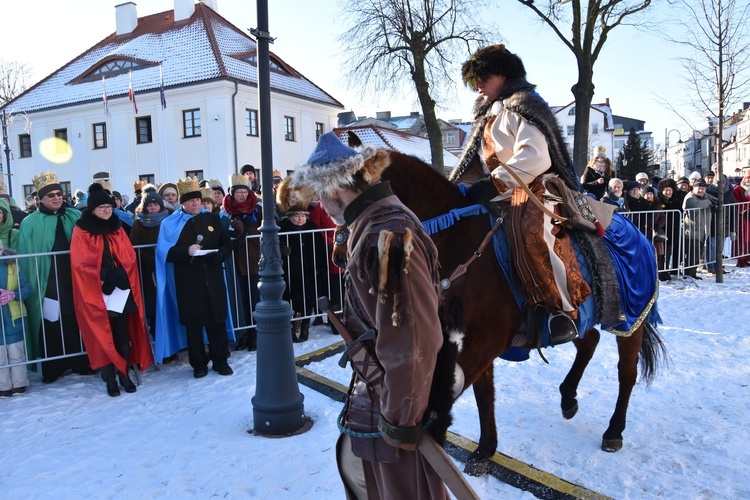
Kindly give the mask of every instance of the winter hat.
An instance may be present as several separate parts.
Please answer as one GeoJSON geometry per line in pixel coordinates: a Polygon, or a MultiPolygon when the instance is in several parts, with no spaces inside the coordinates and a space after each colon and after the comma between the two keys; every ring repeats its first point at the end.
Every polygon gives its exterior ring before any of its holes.
{"type": "Polygon", "coordinates": [[[222,195],[223,196],[226,194],[222,185],[220,181],[216,179],[211,179],[209,182],[210,187],[215,191],[219,191],[222,195]]]}
{"type": "Polygon", "coordinates": [[[305,206],[301,205],[294,205],[287,210],[284,215],[289,216],[302,214],[307,215],[309,215],[309,212],[305,206]]]}
{"type": "Polygon", "coordinates": [[[108,190],[106,190],[99,182],[94,182],[89,186],[88,191],[87,207],[90,212],[102,205],[108,204],[114,207],[115,205],[115,201],[108,190]]]}
{"type": "Polygon", "coordinates": [[[507,50],[504,44],[494,44],[477,50],[462,66],[461,72],[463,82],[468,86],[473,89],[481,82],[494,75],[502,75],[509,79],[525,78],[526,72],[522,60],[516,55],[507,50]]]}
{"type": "Polygon", "coordinates": [[[704,177],[707,179],[707,178],[711,177],[711,178],[715,177],[715,173],[711,170],[708,170],[705,175],[704,177]]]}
{"type": "Polygon", "coordinates": [[[256,170],[254,166],[249,164],[246,164],[241,168],[240,173],[242,175],[246,174],[247,172],[251,172],[256,175],[256,170]]]}
{"type": "Polygon", "coordinates": [[[353,182],[354,175],[363,168],[367,159],[375,154],[375,149],[371,147],[366,147],[359,151],[343,144],[334,132],[329,132],[320,136],[317,146],[308,160],[307,164],[298,167],[293,174],[292,183],[295,188],[309,187],[313,191],[319,195],[329,196],[332,192],[341,187],[349,185],[353,182]]]}
{"type": "Polygon", "coordinates": [[[147,183],[142,186],[142,193],[155,192],[157,192],[157,189],[155,185],[150,183],[147,183]]]}
{"type": "Polygon", "coordinates": [[[161,195],[154,191],[144,191],[146,194],[142,199],[138,210],[143,212],[148,205],[152,203],[156,203],[160,206],[160,211],[164,211],[164,201],[161,195]]]}
{"type": "Polygon", "coordinates": [[[112,197],[122,202],[122,197],[119,191],[111,191],[111,193],[112,197]]]}
{"type": "Polygon", "coordinates": [[[636,181],[629,181],[626,187],[626,191],[628,192],[633,189],[641,189],[642,187],[642,185],[636,181]]]}
{"type": "Polygon", "coordinates": [[[694,188],[699,187],[707,187],[708,185],[705,181],[701,180],[698,180],[693,186],[694,188]]]}
{"type": "Polygon", "coordinates": [[[697,171],[693,171],[689,176],[689,180],[696,180],[701,179],[701,173],[697,171]]]}
{"type": "Polygon", "coordinates": [[[162,197],[164,197],[164,193],[169,189],[174,190],[175,194],[179,194],[178,188],[176,184],[174,183],[165,183],[159,187],[158,192],[162,197]]]}
{"type": "Polygon", "coordinates": [[[647,186],[642,188],[642,194],[644,195],[648,193],[654,194],[654,195],[656,194],[654,189],[650,186],[647,186]]]}
{"type": "Polygon", "coordinates": [[[689,184],[689,181],[687,177],[683,176],[679,178],[678,178],[676,182],[676,183],[679,187],[680,184],[689,184]]]}
{"type": "Polygon", "coordinates": [[[640,172],[636,175],[635,180],[638,181],[644,179],[648,180],[648,175],[644,172],[640,172]]]}
{"type": "Polygon", "coordinates": [[[674,180],[673,179],[665,178],[667,179],[662,179],[658,184],[658,191],[661,192],[666,188],[668,187],[675,191],[677,190],[677,186],[674,180]]]}

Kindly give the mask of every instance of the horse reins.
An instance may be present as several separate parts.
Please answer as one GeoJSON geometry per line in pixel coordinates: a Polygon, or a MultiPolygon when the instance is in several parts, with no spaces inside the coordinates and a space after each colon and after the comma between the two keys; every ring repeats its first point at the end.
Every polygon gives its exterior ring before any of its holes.
{"type": "Polygon", "coordinates": [[[466,273],[470,264],[474,262],[477,258],[481,257],[485,249],[493,237],[504,221],[506,215],[506,211],[503,211],[487,234],[478,248],[467,261],[466,263],[458,265],[449,278],[443,279],[440,281],[440,285],[443,290],[448,289],[453,281],[454,281],[466,273]]]}

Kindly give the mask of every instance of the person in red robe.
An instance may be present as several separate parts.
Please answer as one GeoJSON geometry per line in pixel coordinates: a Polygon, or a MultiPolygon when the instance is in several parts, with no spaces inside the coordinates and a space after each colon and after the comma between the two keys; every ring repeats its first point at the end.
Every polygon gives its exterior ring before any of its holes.
{"type": "Polygon", "coordinates": [[[72,269],[73,298],[77,320],[92,369],[102,368],[101,375],[106,384],[108,394],[113,397],[121,395],[115,376],[116,372],[125,391],[131,393],[136,391],[136,387],[128,375],[128,366],[132,365],[144,369],[154,362],[147,334],[137,259],[134,249],[118,217],[113,217],[114,200],[109,192],[97,183],[90,185],[87,206],[72,233],[70,254],[72,269]],[[104,299],[112,299],[119,294],[128,295],[123,305],[107,305],[104,299]]]}
{"type": "MultiPolygon", "coordinates": [[[[734,244],[733,255],[739,255],[737,261],[737,267],[749,267],[750,265],[750,235],[750,210],[747,205],[740,205],[739,210],[738,223],[736,229],[736,238],[734,244]]],[[[743,171],[744,175],[739,185],[735,186],[733,190],[733,195],[735,202],[744,204],[750,201],[750,167],[743,171]]]]}

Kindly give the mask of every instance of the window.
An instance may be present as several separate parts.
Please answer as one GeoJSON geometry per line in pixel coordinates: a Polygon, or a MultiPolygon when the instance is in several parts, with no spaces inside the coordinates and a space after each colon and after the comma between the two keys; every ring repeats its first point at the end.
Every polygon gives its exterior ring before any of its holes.
{"type": "Polygon", "coordinates": [[[568,115],[569,116],[574,116],[576,112],[576,108],[574,107],[573,107],[569,110],[568,115]]]}
{"type": "Polygon", "coordinates": [[[154,174],[141,174],[140,173],[139,178],[140,181],[144,181],[151,184],[155,184],[155,178],[154,174]]]}
{"type": "Polygon", "coordinates": [[[599,133],[599,124],[594,123],[594,124],[591,125],[591,134],[598,135],[599,133]]]}
{"type": "Polygon", "coordinates": [[[246,135],[251,136],[257,137],[259,135],[258,130],[258,111],[253,109],[246,109],[245,115],[246,123],[246,135]]]}
{"type": "Polygon", "coordinates": [[[203,178],[203,170],[192,170],[184,172],[186,173],[186,177],[197,177],[199,181],[204,179],[203,178]]]}
{"type": "Polygon", "coordinates": [[[151,120],[150,116],[146,117],[136,118],[136,126],[137,144],[152,143],[152,131],[151,120]]]}
{"type": "Polygon", "coordinates": [[[32,156],[31,138],[29,134],[19,134],[19,142],[20,158],[27,158],[32,156]]]}
{"type": "Polygon", "coordinates": [[[183,111],[183,123],[184,133],[183,137],[187,138],[190,137],[197,137],[201,136],[200,112],[199,108],[190,110],[183,111]]]}
{"type": "Polygon", "coordinates": [[[69,181],[62,181],[60,183],[62,190],[64,199],[66,200],[70,200],[72,195],[71,184],[69,181]]]}
{"type": "Polygon", "coordinates": [[[614,143],[614,148],[618,150],[623,148],[625,144],[625,140],[615,140],[614,143]]]}
{"type": "Polygon", "coordinates": [[[317,142],[321,135],[325,134],[324,128],[324,124],[320,122],[316,122],[315,125],[315,130],[316,142],[317,142]]]}
{"type": "Polygon", "coordinates": [[[59,140],[55,142],[55,152],[59,154],[64,154],[68,152],[68,144],[67,140],[68,138],[67,133],[67,129],[54,129],[54,136],[59,140]]]}
{"type": "MultiPolygon", "coordinates": [[[[269,60],[269,69],[283,74],[289,75],[290,73],[283,68],[280,64],[271,57],[269,60]]],[[[244,60],[249,63],[257,66],[257,54],[254,54],[245,58],[244,60]]]]}
{"type": "Polygon", "coordinates": [[[294,124],[294,117],[284,116],[284,136],[286,141],[295,141],[294,124]]]}
{"type": "Polygon", "coordinates": [[[107,148],[106,123],[95,123],[93,125],[94,149],[103,149],[107,148]]]}
{"type": "Polygon", "coordinates": [[[125,73],[131,70],[135,70],[146,66],[136,63],[131,60],[125,60],[121,59],[119,60],[112,60],[102,65],[86,76],[88,77],[94,77],[99,79],[103,76],[115,75],[125,73]]]}
{"type": "Polygon", "coordinates": [[[575,130],[575,126],[573,125],[568,125],[567,128],[567,135],[570,136],[574,136],[575,130]]]}

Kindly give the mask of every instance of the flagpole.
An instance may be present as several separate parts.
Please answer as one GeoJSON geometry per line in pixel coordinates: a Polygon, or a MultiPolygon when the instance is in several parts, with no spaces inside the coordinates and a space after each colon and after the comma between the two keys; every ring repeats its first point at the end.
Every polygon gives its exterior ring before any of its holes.
{"type": "Polygon", "coordinates": [[[168,119],[168,115],[166,112],[166,102],[163,77],[163,68],[161,62],[159,66],[160,74],[160,87],[159,89],[162,112],[161,126],[163,138],[163,145],[166,174],[167,179],[171,179],[168,158],[168,146],[166,130],[166,120],[168,119]]]}
{"type": "Polygon", "coordinates": [[[107,160],[109,179],[112,184],[113,171],[112,173],[112,153],[111,149],[113,145],[110,144],[109,139],[109,128],[111,124],[110,119],[110,115],[108,103],[108,99],[106,91],[106,81],[104,76],[102,76],[103,92],[103,100],[105,111],[105,121],[104,140],[106,145],[107,153],[107,160]]]}

